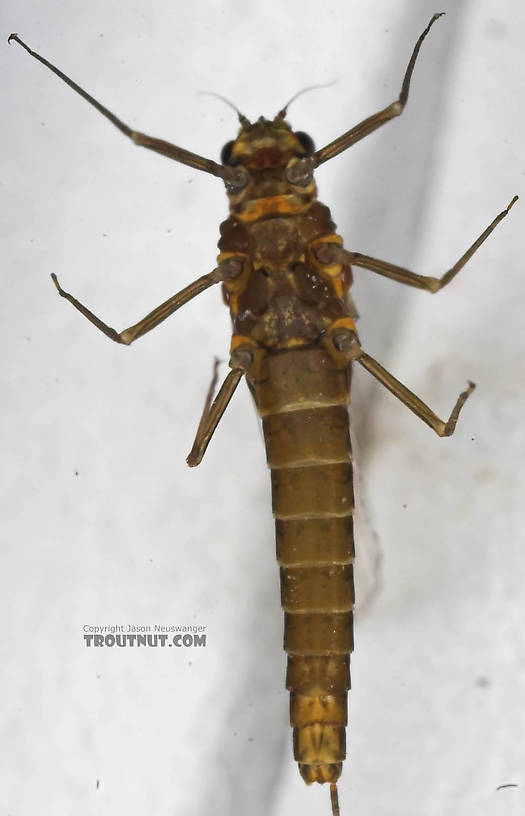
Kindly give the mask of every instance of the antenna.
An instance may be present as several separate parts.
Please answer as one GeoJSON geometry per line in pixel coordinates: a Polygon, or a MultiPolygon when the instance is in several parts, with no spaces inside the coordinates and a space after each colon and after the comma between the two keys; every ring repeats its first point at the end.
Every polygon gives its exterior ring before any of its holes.
{"type": "Polygon", "coordinates": [[[250,127],[251,123],[238,109],[232,102],[223,96],[217,93],[209,91],[200,91],[197,95],[201,96],[205,95],[210,96],[217,98],[222,101],[231,108],[236,111],[240,123],[242,127],[246,129],[250,127]]]}

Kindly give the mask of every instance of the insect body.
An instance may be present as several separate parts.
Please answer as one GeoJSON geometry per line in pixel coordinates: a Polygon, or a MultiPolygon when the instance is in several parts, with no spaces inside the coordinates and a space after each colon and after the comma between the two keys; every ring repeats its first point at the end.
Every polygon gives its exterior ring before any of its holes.
{"type": "Polygon", "coordinates": [[[399,282],[435,293],[451,281],[510,209],[516,198],[499,214],[459,260],[440,278],[428,277],[354,251],[345,250],[327,208],[318,201],[313,170],[402,112],[407,99],[412,72],[423,40],[439,15],[435,14],[415,45],[398,99],[316,152],[309,136],[292,130],[286,119],[286,107],[270,120],[260,117],[254,124],[241,114],[238,138],[224,146],[221,165],[164,141],[132,130],[47,60],[30,50],[15,33],[12,38],[95,107],[135,143],[224,179],[230,202],[230,217],[222,224],[217,266],[121,333],[110,328],[54,280],[59,293],[112,340],[126,345],[145,334],[206,288],[220,282],[234,322],[229,372],[215,399],[210,388],[188,464],[199,465],[212,435],[240,380],[245,376],[262,419],[272,488],[288,664],[287,681],[294,738],[294,754],[305,782],[330,783],[333,815],[339,813],[336,784],[345,756],[347,693],[350,686],[349,660],[353,638],[352,626],[353,592],[352,471],[348,416],[351,362],[357,361],[442,437],[452,435],[462,407],[475,386],[471,383],[459,396],[448,420],[444,421],[362,349],[355,327],[355,312],[349,293],[352,265],[368,269],[399,282]]]}

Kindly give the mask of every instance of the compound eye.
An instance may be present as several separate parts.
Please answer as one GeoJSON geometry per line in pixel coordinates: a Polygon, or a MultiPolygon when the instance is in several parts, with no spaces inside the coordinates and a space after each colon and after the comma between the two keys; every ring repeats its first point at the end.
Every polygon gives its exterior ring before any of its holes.
{"type": "Polygon", "coordinates": [[[312,155],[315,151],[315,147],[314,143],[312,139],[308,134],[304,132],[299,131],[294,134],[299,141],[306,155],[312,155]]]}
{"type": "Polygon", "coordinates": [[[221,151],[220,160],[223,165],[227,165],[230,160],[234,142],[233,140],[226,143],[223,147],[221,151]]]}

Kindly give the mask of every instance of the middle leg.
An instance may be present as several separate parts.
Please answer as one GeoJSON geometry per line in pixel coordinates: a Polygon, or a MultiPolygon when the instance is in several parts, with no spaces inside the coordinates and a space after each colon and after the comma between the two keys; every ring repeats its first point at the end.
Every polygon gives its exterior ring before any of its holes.
{"type": "Polygon", "coordinates": [[[398,282],[435,293],[448,284],[458,273],[506,215],[519,197],[515,195],[509,205],[501,212],[495,218],[454,265],[440,278],[420,275],[402,267],[356,252],[349,251],[334,247],[333,252],[341,255],[347,263],[365,268],[398,282]]]}
{"type": "Polygon", "coordinates": [[[128,345],[136,339],[153,329],[183,305],[212,285],[222,280],[220,270],[217,268],[210,273],[201,277],[170,298],[147,315],[136,324],[120,332],[106,324],[71,294],[62,289],[55,274],[50,274],[60,296],[67,300],[94,325],[108,337],[115,342],[128,345]]]}

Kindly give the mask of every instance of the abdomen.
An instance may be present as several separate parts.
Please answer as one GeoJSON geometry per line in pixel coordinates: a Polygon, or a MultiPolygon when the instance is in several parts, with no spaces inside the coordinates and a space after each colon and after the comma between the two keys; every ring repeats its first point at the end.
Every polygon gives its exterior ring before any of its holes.
{"type": "Polygon", "coordinates": [[[354,600],[353,577],[353,499],[351,452],[348,415],[349,370],[339,368],[323,348],[304,348],[267,354],[259,377],[250,383],[263,424],[268,464],[271,470],[273,511],[276,521],[277,558],[280,565],[282,606],[285,614],[284,647],[288,654],[287,687],[290,691],[290,714],[294,735],[294,754],[305,782],[333,782],[339,777],[345,755],[345,728],[347,720],[347,692],[350,686],[349,657],[353,647],[352,613],[354,600]]]}

